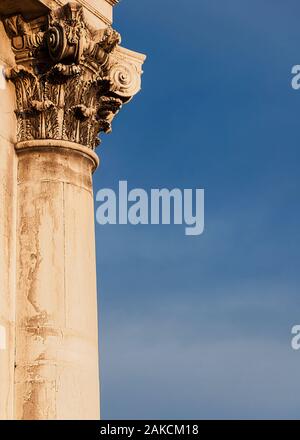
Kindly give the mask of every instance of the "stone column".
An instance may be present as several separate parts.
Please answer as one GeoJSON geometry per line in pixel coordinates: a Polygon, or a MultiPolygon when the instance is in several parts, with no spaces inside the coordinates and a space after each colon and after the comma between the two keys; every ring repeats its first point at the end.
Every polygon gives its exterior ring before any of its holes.
{"type": "Polygon", "coordinates": [[[15,307],[15,251],[16,229],[16,174],[17,160],[14,145],[16,137],[16,119],[14,114],[15,102],[14,85],[6,82],[2,71],[14,63],[14,56],[12,52],[10,42],[5,32],[3,25],[0,21],[0,121],[0,420],[13,418],[14,373],[15,307]]]}
{"type": "Polygon", "coordinates": [[[120,47],[120,35],[109,26],[104,26],[98,30],[86,21],[81,2],[71,2],[60,8],[49,8],[54,2],[29,0],[30,9],[26,10],[26,2],[14,2],[22,12],[2,19],[15,57],[12,67],[6,69],[6,79],[15,85],[17,122],[15,151],[17,164],[16,195],[16,244],[15,261],[11,264],[16,273],[16,291],[11,291],[15,317],[13,349],[14,357],[14,371],[12,377],[7,378],[13,390],[13,418],[42,420],[51,419],[99,419],[98,331],[92,174],[96,169],[99,161],[95,150],[100,141],[99,132],[111,132],[112,120],[126,102],[139,91],[144,56],[120,47]]]}
{"type": "Polygon", "coordinates": [[[93,215],[92,171],[96,169],[98,162],[97,156],[91,149],[66,141],[41,140],[22,142],[16,145],[18,156],[18,204],[17,249],[16,368],[15,373],[16,419],[99,419],[98,341],[95,260],[95,249],[93,215]]]}

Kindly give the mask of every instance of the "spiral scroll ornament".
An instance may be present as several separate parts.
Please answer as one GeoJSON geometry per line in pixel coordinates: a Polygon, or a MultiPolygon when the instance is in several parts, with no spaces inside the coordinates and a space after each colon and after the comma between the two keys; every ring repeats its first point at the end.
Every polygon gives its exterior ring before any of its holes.
{"type": "Polygon", "coordinates": [[[47,31],[46,36],[46,42],[51,59],[56,63],[61,62],[68,64],[74,63],[79,64],[83,51],[83,38],[79,31],[74,38],[70,39],[66,28],[59,24],[56,24],[47,31]]]}
{"type": "Polygon", "coordinates": [[[110,68],[109,74],[109,78],[112,84],[112,90],[120,96],[126,98],[130,98],[139,92],[141,88],[141,76],[134,65],[123,61],[115,64],[110,68]]]}

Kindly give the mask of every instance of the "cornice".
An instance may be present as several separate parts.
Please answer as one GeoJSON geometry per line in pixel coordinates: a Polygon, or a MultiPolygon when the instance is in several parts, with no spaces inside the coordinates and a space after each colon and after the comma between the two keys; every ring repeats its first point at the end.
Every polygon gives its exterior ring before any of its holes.
{"type": "MultiPolygon", "coordinates": [[[[112,24],[112,20],[110,19],[102,13],[99,9],[94,6],[87,0],[77,0],[77,2],[87,9],[87,10],[102,21],[107,25],[111,25],[112,24]]],[[[46,6],[53,9],[53,8],[59,6],[61,7],[67,3],[62,0],[38,0],[41,2],[46,6]]],[[[108,4],[112,6],[116,6],[119,2],[119,0],[105,0],[108,4]]]]}

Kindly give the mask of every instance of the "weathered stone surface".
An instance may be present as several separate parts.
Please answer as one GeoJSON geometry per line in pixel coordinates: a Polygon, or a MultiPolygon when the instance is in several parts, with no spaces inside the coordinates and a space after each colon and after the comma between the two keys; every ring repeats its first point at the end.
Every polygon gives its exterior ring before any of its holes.
{"type": "Polygon", "coordinates": [[[68,143],[46,142],[40,144],[36,141],[18,145],[18,205],[17,254],[16,359],[16,419],[62,419],[99,418],[97,315],[95,264],[95,249],[93,219],[92,171],[97,166],[97,158],[89,149],[68,143]]]}

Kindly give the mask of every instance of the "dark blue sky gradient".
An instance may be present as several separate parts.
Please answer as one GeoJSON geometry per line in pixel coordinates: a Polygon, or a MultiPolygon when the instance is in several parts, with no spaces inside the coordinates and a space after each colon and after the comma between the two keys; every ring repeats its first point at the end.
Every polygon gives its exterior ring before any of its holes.
{"type": "Polygon", "coordinates": [[[128,180],[129,188],[206,188],[206,228],[203,236],[186,238],[183,226],[96,226],[100,323],[102,402],[102,417],[112,419],[161,418],[299,418],[300,390],[299,374],[300,354],[290,349],[290,327],[300,323],[299,269],[300,265],[300,208],[299,199],[300,177],[300,93],[291,88],[291,67],[300,63],[300,3],[295,0],[192,0],[186,1],[162,0],[124,0],[116,7],[114,27],[123,35],[123,46],[148,54],[144,68],[143,91],[115,118],[112,135],[104,136],[99,152],[102,163],[94,178],[95,192],[102,188],[117,188],[119,180],[128,180]]]}

